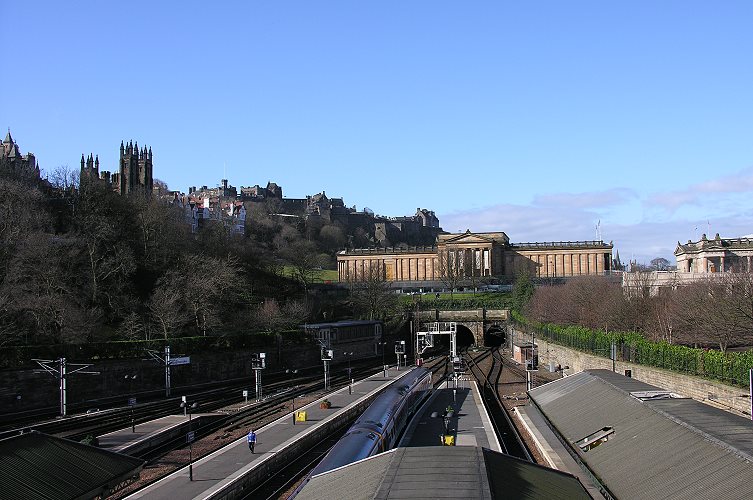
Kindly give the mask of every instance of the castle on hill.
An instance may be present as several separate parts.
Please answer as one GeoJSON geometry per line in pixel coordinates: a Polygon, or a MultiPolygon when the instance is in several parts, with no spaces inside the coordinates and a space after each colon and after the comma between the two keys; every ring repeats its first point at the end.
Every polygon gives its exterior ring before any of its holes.
{"type": "Polygon", "coordinates": [[[30,152],[24,155],[21,154],[19,146],[13,139],[9,128],[0,148],[0,165],[8,169],[12,174],[19,175],[30,176],[37,179],[40,177],[40,170],[34,154],[30,152]]]}

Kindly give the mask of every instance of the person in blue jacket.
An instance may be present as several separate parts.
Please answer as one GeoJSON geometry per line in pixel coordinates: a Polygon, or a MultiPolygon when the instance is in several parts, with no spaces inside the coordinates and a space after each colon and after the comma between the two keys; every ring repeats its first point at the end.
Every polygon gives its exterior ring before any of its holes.
{"type": "Polygon", "coordinates": [[[256,434],[252,428],[247,435],[247,440],[249,448],[253,455],[256,441],[256,434]]]}

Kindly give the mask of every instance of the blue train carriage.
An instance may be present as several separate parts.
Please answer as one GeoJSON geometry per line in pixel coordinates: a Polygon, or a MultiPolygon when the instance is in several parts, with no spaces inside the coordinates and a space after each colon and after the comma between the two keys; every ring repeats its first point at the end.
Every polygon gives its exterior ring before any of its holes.
{"type": "Polygon", "coordinates": [[[398,379],[380,394],[350,428],[311,473],[309,477],[338,468],[393,448],[415,412],[433,388],[431,372],[424,368],[417,368],[398,379]]]}

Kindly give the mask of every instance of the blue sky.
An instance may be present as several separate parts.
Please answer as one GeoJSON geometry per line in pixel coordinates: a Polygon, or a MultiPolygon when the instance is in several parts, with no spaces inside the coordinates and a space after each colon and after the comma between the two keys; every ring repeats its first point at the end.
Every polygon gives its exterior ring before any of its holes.
{"type": "Polygon", "coordinates": [[[0,86],[0,126],[9,127],[23,152],[33,151],[46,172],[66,164],[77,169],[81,153],[99,154],[103,169],[116,170],[119,141],[132,139],[153,148],[156,175],[174,189],[219,184],[225,170],[231,185],[279,183],[290,198],[322,191],[383,215],[410,215],[418,206],[436,210],[444,230],[504,230],[514,242],[594,239],[598,221],[603,240],[613,241],[623,260],[671,257],[676,244],[708,231],[734,237],[753,233],[753,1],[481,2],[410,1],[350,2],[45,2],[0,0],[4,61],[0,86]]]}

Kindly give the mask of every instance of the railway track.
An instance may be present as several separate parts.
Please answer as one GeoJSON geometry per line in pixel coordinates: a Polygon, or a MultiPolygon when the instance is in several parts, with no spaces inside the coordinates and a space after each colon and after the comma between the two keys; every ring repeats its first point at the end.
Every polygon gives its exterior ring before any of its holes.
{"type": "MultiPolygon", "coordinates": [[[[0,438],[11,436],[23,431],[33,430],[78,441],[88,436],[97,436],[138,424],[180,412],[181,397],[173,397],[127,407],[117,407],[104,410],[34,423],[29,423],[13,426],[6,426],[6,430],[0,432],[0,438]]],[[[283,372],[268,374],[265,389],[269,394],[261,408],[266,409],[271,401],[280,403],[292,397],[317,390],[318,386],[322,386],[320,369],[312,369],[301,370],[309,373],[292,378],[283,372]]],[[[196,391],[186,390],[185,392],[189,399],[199,403],[201,412],[212,412],[239,402],[241,390],[249,386],[248,378],[219,388],[213,388],[196,391]]],[[[382,366],[379,360],[371,360],[366,363],[354,363],[352,369],[353,376],[369,375],[382,366]]],[[[333,374],[332,383],[347,383],[347,377],[341,374],[333,374]]],[[[233,417],[246,416],[249,412],[241,412],[233,417]]],[[[121,404],[124,397],[119,397],[121,404]]]]}
{"type": "Polygon", "coordinates": [[[490,348],[478,356],[472,356],[467,350],[462,354],[472,375],[478,382],[481,390],[481,394],[489,413],[494,430],[499,440],[503,452],[512,456],[529,461],[534,461],[530,452],[500,400],[498,388],[504,365],[502,356],[497,348],[490,348]],[[490,357],[489,369],[485,371],[481,368],[480,363],[490,357]]]}

